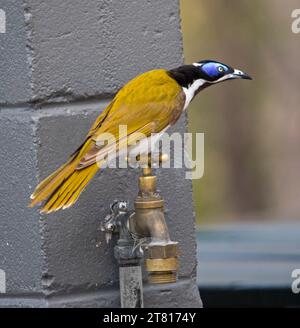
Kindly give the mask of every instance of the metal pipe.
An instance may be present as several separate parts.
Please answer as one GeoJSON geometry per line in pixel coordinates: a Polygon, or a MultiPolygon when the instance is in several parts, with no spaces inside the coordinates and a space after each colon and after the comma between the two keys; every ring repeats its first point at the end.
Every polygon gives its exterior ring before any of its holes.
{"type": "Polygon", "coordinates": [[[135,247],[134,242],[128,230],[128,215],[122,220],[118,220],[119,239],[114,249],[114,253],[115,257],[118,261],[119,265],[120,296],[121,308],[144,308],[143,297],[143,288],[141,264],[143,257],[143,251],[141,247],[135,247]]]}

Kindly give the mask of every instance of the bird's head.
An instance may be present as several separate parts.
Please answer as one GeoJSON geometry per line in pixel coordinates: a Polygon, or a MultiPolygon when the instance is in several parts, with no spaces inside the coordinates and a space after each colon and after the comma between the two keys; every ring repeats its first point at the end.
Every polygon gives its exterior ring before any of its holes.
{"type": "Polygon", "coordinates": [[[169,75],[174,79],[181,85],[186,95],[187,102],[185,108],[197,93],[205,88],[218,83],[229,80],[238,79],[246,79],[251,80],[252,78],[247,74],[241,71],[242,70],[235,69],[223,63],[217,61],[211,60],[202,60],[204,61],[197,62],[190,65],[185,65],[169,71],[169,75]]]}
{"type": "Polygon", "coordinates": [[[199,78],[203,79],[206,83],[213,84],[221,82],[228,80],[237,79],[246,79],[251,80],[252,78],[247,74],[241,71],[242,70],[235,69],[223,63],[211,60],[205,60],[192,64],[198,70],[199,78]]]}

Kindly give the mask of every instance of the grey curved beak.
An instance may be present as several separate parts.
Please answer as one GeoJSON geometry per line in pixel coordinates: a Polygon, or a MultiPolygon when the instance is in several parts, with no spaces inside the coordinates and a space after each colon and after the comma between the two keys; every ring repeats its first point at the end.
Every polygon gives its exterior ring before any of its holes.
{"type": "Polygon", "coordinates": [[[238,78],[243,79],[252,80],[252,77],[249,75],[239,70],[235,69],[232,75],[233,78],[238,78]]]}

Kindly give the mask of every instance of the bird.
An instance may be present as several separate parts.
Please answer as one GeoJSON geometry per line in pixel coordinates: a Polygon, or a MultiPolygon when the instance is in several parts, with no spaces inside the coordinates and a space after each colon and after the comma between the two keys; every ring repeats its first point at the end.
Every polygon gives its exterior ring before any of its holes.
{"type": "Polygon", "coordinates": [[[38,184],[30,198],[29,208],[43,202],[40,213],[49,213],[68,208],[76,202],[84,189],[104,163],[111,149],[115,146],[120,151],[130,143],[134,145],[135,133],[142,134],[148,139],[159,137],[163,131],[176,123],[180,116],[187,108],[190,103],[199,92],[210,86],[226,81],[236,79],[252,79],[249,75],[224,63],[213,60],[203,60],[192,64],[188,64],[169,70],[160,68],[148,71],[137,76],[128,82],[118,91],[113,99],[97,118],[89,131],[80,147],[72,154],[66,162],[53,173],[38,184]],[[96,142],[107,133],[115,137],[103,144],[96,142]],[[119,125],[127,126],[126,138],[119,133],[119,125]]]}

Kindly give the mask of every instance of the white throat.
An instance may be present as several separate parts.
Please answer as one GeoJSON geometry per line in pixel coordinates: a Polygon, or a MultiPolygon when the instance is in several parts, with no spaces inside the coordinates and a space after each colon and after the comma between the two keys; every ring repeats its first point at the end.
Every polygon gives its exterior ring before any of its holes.
{"type": "Polygon", "coordinates": [[[184,110],[186,109],[195,95],[195,93],[206,81],[202,79],[197,79],[199,80],[196,80],[190,85],[186,88],[187,87],[183,87],[183,90],[185,94],[186,98],[184,106],[184,110]]]}

